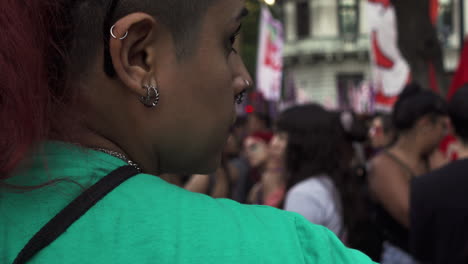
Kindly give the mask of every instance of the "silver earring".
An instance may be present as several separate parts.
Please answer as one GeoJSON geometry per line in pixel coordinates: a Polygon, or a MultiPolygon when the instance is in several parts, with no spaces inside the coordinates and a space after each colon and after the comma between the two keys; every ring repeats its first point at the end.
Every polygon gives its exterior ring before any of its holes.
{"type": "Polygon", "coordinates": [[[159,102],[160,97],[158,89],[155,86],[151,85],[147,85],[143,86],[147,91],[147,95],[145,96],[140,97],[140,101],[147,107],[152,108],[152,107],[156,107],[159,102]]]}
{"type": "MultiPolygon", "coordinates": [[[[235,97],[235,102],[240,105],[241,104],[243,103],[246,92],[246,90],[243,90],[242,92],[235,97]]],[[[245,84],[247,88],[245,89],[249,88],[251,84],[250,83],[248,80],[244,80],[245,84]]]]}
{"type": "Polygon", "coordinates": [[[113,38],[116,39],[122,40],[126,38],[128,35],[128,31],[125,32],[124,36],[123,36],[119,38],[115,35],[113,31],[116,25],[113,25],[110,29],[110,33],[113,38]]]}

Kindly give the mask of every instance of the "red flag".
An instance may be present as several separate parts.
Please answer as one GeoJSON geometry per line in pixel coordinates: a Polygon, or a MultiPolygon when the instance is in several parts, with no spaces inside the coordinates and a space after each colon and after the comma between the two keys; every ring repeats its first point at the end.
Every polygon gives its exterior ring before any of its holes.
{"type": "Polygon", "coordinates": [[[459,88],[461,88],[464,84],[468,83],[468,40],[465,40],[464,47],[462,53],[460,57],[460,60],[458,68],[454,75],[449,91],[448,96],[448,100],[452,99],[451,98],[459,88]]]}
{"type": "Polygon", "coordinates": [[[439,13],[439,1],[437,0],[430,0],[430,17],[433,24],[435,25],[437,22],[438,17],[439,13]]]}
{"type": "Polygon", "coordinates": [[[375,29],[372,33],[372,47],[374,54],[377,66],[387,69],[389,69],[393,68],[395,63],[390,58],[386,56],[380,47],[378,41],[375,29]]]}
{"type": "Polygon", "coordinates": [[[390,6],[391,4],[390,0],[369,0],[369,2],[374,3],[381,4],[386,8],[390,6]]]}

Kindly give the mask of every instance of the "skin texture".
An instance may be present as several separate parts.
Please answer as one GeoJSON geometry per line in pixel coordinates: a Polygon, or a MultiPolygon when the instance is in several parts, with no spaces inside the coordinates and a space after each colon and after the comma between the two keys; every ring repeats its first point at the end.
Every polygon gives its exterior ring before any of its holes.
{"type": "Polygon", "coordinates": [[[270,143],[269,154],[269,160],[272,161],[267,164],[268,167],[271,166],[274,168],[284,168],[284,166],[285,152],[287,147],[288,141],[288,134],[284,132],[278,132],[276,133],[275,133],[270,143]]]}
{"type": "Polygon", "coordinates": [[[153,174],[170,173],[211,173],[219,166],[221,153],[231,126],[235,118],[234,103],[235,96],[247,88],[252,81],[239,55],[232,50],[231,39],[240,25],[244,1],[234,0],[221,0],[215,2],[206,12],[202,19],[198,42],[192,56],[183,60],[177,59],[175,46],[170,32],[152,16],[144,13],[132,13],[116,21],[114,32],[116,36],[123,36],[127,30],[129,35],[123,40],[110,38],[110,51],[117,78],[111,79],[102,72],[102,54],[96,58],[91,75],[81,83],[82,94],[81,103],[85,119],[78,133],[78,141],[81,145],[105,148],[123,153],[141,166],[144,172],[153,174]],[[147,94],[143,86],[148,84],[157,85],[160,93],[160,101],[156,108],[147,108],[139,101],[139,97],[147,94]]]}
{"type": "MultiPolygon", "coordinates": [[[[372,160],[369,181],[370,187],[375,199],[379,201],[390,214],[395,219],[404,226],[409,227],[409,187],[411,175],[388,156],[383,154],[379,154],[372,160]]],[[[432,152],[434,152],[445,133],[447,119],[444,117],[439,117],[434,123],[427,115],[418,121],[412,129],[400,135],[398,141],[388,151],[397,157],[407,165],[416,176],[422,175],[428,172],[427,159],[432,152]]]]}

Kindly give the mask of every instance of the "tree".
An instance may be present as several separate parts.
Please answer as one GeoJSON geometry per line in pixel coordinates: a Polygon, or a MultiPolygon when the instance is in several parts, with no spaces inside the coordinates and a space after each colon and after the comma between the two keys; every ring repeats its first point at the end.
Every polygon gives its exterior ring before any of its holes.
{"type": "Polygon", "coordinates": [[[260,7],[258,0],[246,0],[246,6],[249,11],[249,16],[245,18],[243,22],[242,28],[241,43],[242,41],[241,53],[245,63],[246,67],[253,78],[255,78],[256,71],[257,57],[259,27],[260,7]]]}
{"type": "Polygon", "coordinates": [[[438,39],[436,29],[431,18],[431,10],[433,2],[438,0],[392,0],[395,10],[397,19],[398,43],[400,50],[403,56],[407,61],[411,69],[413,80],[417,82],[424,87],[431,88],[430,82],[431,70],[435,72],[437,86],[441,95],[444,96],[448,93],[448,81],[445,72],[443,62],[443,54],[441,46],[438,39]]]}
{"type": "MultiPolygon", "coordinates": [[[[261,2],[260,0],[246,0],[246,6],[249,11],[249,16],[244,19],[242,27],[241,42],[241,54],[245,63],[246,67],[253,78],[255,79],[256,71],[257,59],[258,45],[259,29],[261,2]]],[[[280,17],[281,12],[281,8],[280,3],[283,1],[278,1],[278,3],[270,8],[270,10],[275,17],[280,17]]]]}

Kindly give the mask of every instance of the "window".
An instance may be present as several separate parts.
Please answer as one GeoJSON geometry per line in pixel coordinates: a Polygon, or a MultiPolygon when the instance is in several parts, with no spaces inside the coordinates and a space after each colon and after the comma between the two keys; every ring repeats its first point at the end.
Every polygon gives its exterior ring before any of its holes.
{"type": "Polygon", "coordinates": [[[346,40],[355,41],[359,33],[359,0],[338,0],[338,20],[340,35],[346,40]]]}
{"type": "Polygon", "coordinates": [[[338,102],[340,109],[344,110],[348,110],[353,108],[353,104],[352,100],[353,92],[354,90],[359,88],[364,79],[364,73],[340,73],[336,76],[338,95],[338,102]]]}
{"type": "Polygon", "coordinates": [[[296,2],[296,13],[297,11],[296,21],[297,35],[299,39],[306,38],[310,36],[310,15],[309,2],[307,1],[296,2]]]}
{"type": "Polygon", "coordinates": [[[450,36],[454,33],[454,22],[453,24],[454,19],[453,14],[454,10],[453,5],[453,0],[439,0],[439,16],[437,22],[437,30],[439,39],[442,44],[442,45],[446,46],[448,44],[448,40],[450,36]]]}

